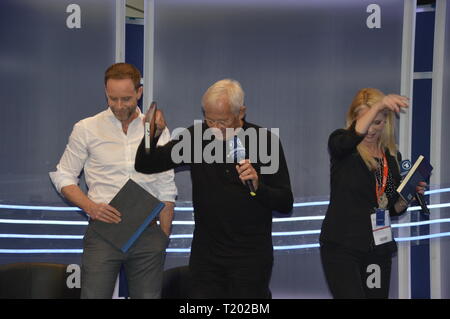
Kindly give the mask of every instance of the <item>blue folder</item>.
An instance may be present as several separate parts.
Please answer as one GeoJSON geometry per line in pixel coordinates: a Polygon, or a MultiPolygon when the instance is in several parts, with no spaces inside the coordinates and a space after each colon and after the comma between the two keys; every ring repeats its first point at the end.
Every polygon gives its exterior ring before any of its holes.
{"type": "Polygon", "coordinates": [[[400,185],[397,189],[397,191],[404,200],[409,203],[415,198],[416,192],[416,188],[419,182],[427,182],[431,175],[433,168],[426,158],[422,155],[420,155],[408,173],[405,177],[400,185]]]}

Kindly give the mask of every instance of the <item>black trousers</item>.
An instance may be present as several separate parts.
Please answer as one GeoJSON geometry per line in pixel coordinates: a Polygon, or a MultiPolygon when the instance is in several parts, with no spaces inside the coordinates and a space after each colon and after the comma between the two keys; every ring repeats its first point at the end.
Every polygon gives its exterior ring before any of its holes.
{"type": "Polygon", "coordinates": [[[338,299],[387,299],[389,295],[389,290],[391,270],[392,253],[380,253],[375,250],[367,253],[355,251],[340,246],[332,245],[322,244],[320,249],[322,264],[326,279],[333,298],[338,299]]]}
{"type": "Polygon", "coordinates": [[[240,298],[269,299],[271,295],[269,287],[272,270],[273,261],[273,257],[248,259],[244,260],[239,258],[191,258],[190,263],[191,286],[190,289],[190,298],[199,299],[233,299],[240,298]]]}

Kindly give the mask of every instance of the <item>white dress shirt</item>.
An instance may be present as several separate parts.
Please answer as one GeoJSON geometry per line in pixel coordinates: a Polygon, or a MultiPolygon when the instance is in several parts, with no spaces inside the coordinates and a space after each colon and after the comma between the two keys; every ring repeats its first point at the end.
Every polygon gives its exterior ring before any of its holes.
{"type": "MultiPolygon", "coordinates": [[[[70,185],[78,185],[80,172],[84,169],[85,178],[88,189],[88,197],[96,203],[109,203],[115,195],[130,178],[160,200],[174,202],[177,194],[177,190],[174,180],[174,170],[149,175],[136,172],[134,165],[137,149],[144,135],[143,115],[138,108],[139,116],[129,124],[127,135],[123,132],[121,123],[108,107],[108,109],[94,116],[82,120],[75,124],[68,143],[55,172],[49,172],[50,178],[59,192],[64,187],[70,185]]],[[[166,128],[158,141],[158,145],[163,145],[170,140],[170,131],[166,128]]]]}

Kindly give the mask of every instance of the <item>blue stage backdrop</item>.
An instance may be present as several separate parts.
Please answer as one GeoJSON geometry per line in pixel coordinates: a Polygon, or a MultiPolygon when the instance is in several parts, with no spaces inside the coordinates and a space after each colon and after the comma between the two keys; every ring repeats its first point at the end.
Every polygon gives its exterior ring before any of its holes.
{"type": "MultiPolygon", "coordinates": [[[[380,28],[370,28],[368,8],[373,1],[286,1],[274,0],[230,1],[166,0],[156,1],[155,54],[155,73],[154,96],[164,110],[171,128],[192,125],[194,119],[202,119],[200,99],[207,87],[217,80],[227,77],[234,78],[241,82],[246,93],[247,120],[268,128],[279,128],[291,175],[294,194],[297,198],[329,195],[327,139],[332,130],[344,126],[346,111],[356,91],[364,87],[375,87],[387,92],[398,92],[400,88],[400,72],[402,35],[403,0],[376,1],[380,9],[380,28]]],[[[190,200],[191,196],[189,182],[187,177],[180,182],[180,199],[190,200]]]]}
{"type": "Polygon", "coordinates": [[[0,94],[2,101],[0,121],[0,204],[0,234],[1,263],[26,260],[79,262],[81,254],[47,254],[40,251],[30,255],[16,249],[80,249],[86,221],[85,215],[74,212],[16,209],[4,208],[6,204],[67,206],[52,185],[47,172],[54,170],[64,150],[73,126],[79,120],[97,113],[106,107],[103,80],[104,70],[115,61],[115,1],[103,0],[79,0],[75,1],[63,0],[1,0],[0,5],[0,71],[1,77],[0,94]],[[49,235],[74,235],[72,239],[47,239],[49,235]],[[68,219],[79,221],[74,224],[58,225],[68,219]],[[25,220],[31,222],[19,224],[19,220],[25,220]],[[45,220],[53,220],[50,224],[45,220]]]}
{"type": "Polygon", "coordinates": [[[106,0],[86,0],[76,1],[79,10],[71,5],[74,1],[32,0],[2,0],[0,6],[0,28],[1,32],[0,69],[2,76],[2,83],[0,90],[3,102],[0,124],[0,156],[2,165],[0,167],[0,200],[23,204],[38,204],[61,203],[50,182],[48,172],[53,170],[63,152],[74,123],[83,118],[94,114],[107,107],[104,95],[103,74],[108,65],[114,62],[115,42],[115,2],[106,0]]]}

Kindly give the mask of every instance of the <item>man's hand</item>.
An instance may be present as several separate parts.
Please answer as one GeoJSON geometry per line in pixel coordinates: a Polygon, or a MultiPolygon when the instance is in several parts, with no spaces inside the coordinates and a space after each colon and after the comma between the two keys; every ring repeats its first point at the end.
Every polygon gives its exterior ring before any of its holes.
{"type": "Polygon", "coordinates": [[[121,216],[120,212],[118,211],[113,207],[107,204],[103,203],[99,203],[99,204],[92,202],[89,206],[85,211],[93,220],[97,220],[108,223],[119,223],[121,220],[120,216],[121,216]]]}
{"type": "Polygon", "coordinates": [[[150,120],[153,114],[155,121],[156,128],[155,132],[155,136],[157,136],[161,135],[162,131],[166,128],[167,124],[166,124],[164,116],[161,110],[157,109],[154,113],[154,108],[157,106],[152,104],[152,106],[148,109],[146,114],[143,120],[144,126],[146,121],[147,122],[151,122],[150,120]]]}
{"type": "Polygon", "coordinates": [[[236,169],[239,175],[240,180],[245,184],[245,181],[250,180],[252,181],[255,191],[258,189],[259,184],[259,180],[258,175],[256,171],[248,159],[240,161],[239,164],[240,165],[236,165],[236,169]]]}
{"type": "Polygon", "coordinates": [[[157,108],[155,115],[155,123],[157,128],[156,129],[156,136],[159,136],[166,127],[167,125],[162,111],[158,109],[157,108]]]}
{"type": "Polygon", "coordinates": [[[159,218],[161,230],[169,237],[171,233],[172,223],[173,218],[174,214],[174,202],[172,202],[164,201],[165,206],[163,210],[160,213],[159,218]]]}
{"type": "Polygon", "coordinates": [[[79,207],[85,212],[94,220],[98,220],[109,223],[117,223],[121,221],[120,216],[122,215],[116,209],[109,205],[104,203],[97,204],[87,197],[80,188],[76,185],[69,185],[62,188],[61,191],[64,197],[74,204],[79,207]]]}

